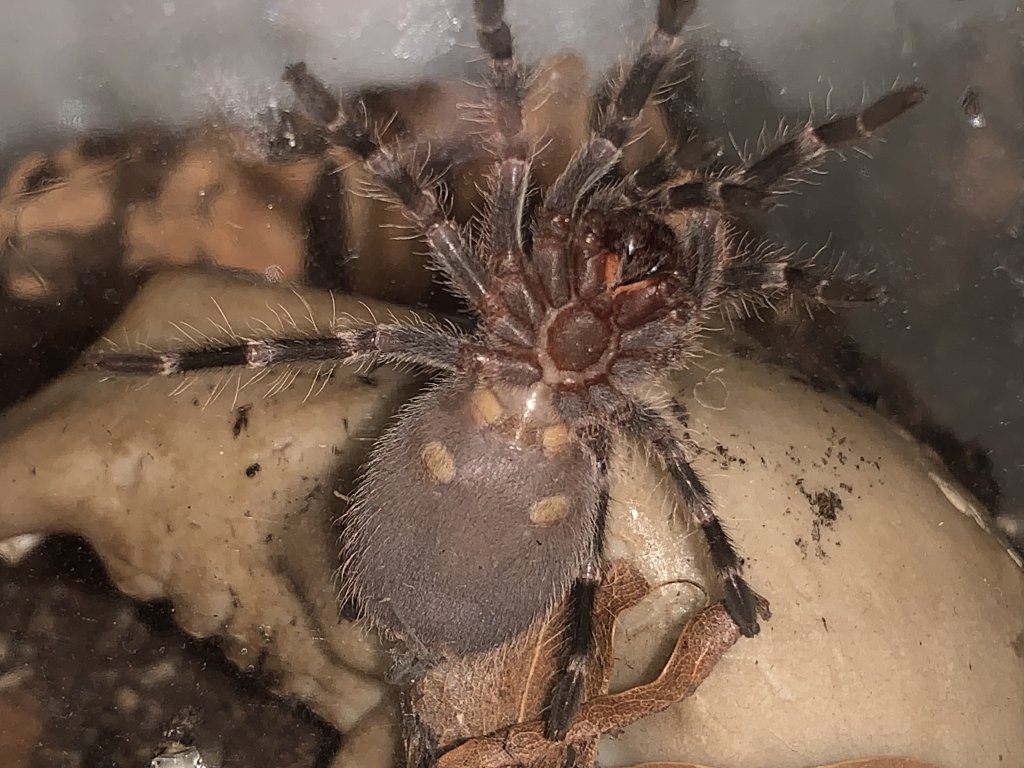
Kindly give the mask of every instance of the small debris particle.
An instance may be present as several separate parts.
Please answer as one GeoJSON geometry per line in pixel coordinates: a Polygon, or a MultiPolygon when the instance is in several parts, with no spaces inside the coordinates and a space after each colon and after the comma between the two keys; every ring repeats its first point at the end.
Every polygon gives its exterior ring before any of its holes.
{"type": "Polygon", "coordinates": [[[744,458],[733,455],[725,445],[718,443],[713,452],[719,459],[720,465],[724,468],[734,464],[745,466],[747,462],[744,458]]]}
{"type": "Polygon", "coordinates": [[[236,416],[231,430],[233,437],[237,439],[243,431],[248,431],[249,423],[249,415],[252,409],[251,403],[237,407],[236,412],[236,416]]]}
{"type": "Polygon", "coordinates": [[[252,478],[256,476],[261,470],[261,466],[258,462],[254,462],[248,466],[245,470],[245,474],[248,478],[252,478]]]}
{"type": "Polygon", "coordinates": [[[822,615],[821,620],[822,624],[825,631],[828,632],[829,630],[826,618],[822,615]]]}
{"type": "Polygon", "coordinates": [[[843,508],[843,501],[834,491],[828,489],[814,493],[810,500],[816,517],[822,524],[830,526],[838,517],[838,511],[843,508]]]}
{"type": "MultiPolygon", "coordinates": [[[[838,517],[838,513],[843,509],[843,499],[833,490],[828,488],[812,493],[805,488],[803,478],[794,478],[795,485],[808,502],[813,516],[811,531],[811,538],[816,544],[816,554],[822,558],[827,556],[820,544],[822,528],[832,529],[838,517]]],[[[839,546],[839,541],[833,541],[833,546],[839,546]]]]}
{"type": "Polygon", "coordinates": [[[1017,634],[1011,645],[1018,658],[1024,659],[1024,629],[1017,634]]]}
{"type": "Polygon", "coordinates": [[[967,123],[973,128],[984,128],[988,124],[982,110],[980,89],[976,86],[967,86],[961,100],[961,110],[967,123]]]}
{"type": "Polygon", "coordinates": [[[794,539],[794,543],[800,551],[803,558],[806,559],[807,555],[807,542],[801,537],[797,537],[794,539]]]}

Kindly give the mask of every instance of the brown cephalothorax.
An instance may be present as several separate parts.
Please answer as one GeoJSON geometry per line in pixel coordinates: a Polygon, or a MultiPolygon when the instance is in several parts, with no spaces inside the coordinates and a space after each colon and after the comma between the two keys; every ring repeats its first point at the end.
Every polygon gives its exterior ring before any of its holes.
{"type": "Polygon", "coordinates": [[[205,368],[315,362],[385,362],[417,365],[441,374],[430,390],[410,404],[375,448],[342,526],[341,592],[376,626],[404,643],[423,662],[493,650],[517,638],[565,597],[570,603],[567,650],[547,710],[547,737],[565,736],[580,705],[592,642],[595,593],[601,581],[610,451],[613,435],[638,444],[661,462],[707,542],[729,615],[745,636],[758,633],[757,599],[741,574],[741,560],[722,527],[710,495],[653,391],[659,380],[699,351],[698,334],[722,304],[742,310],[792,291],[812,302],[842,296],[843,286],[745,229],[748,213],[771,203],[792,179],[814,167],[827,152],[863,141],[923,99],[923,89],[914,85],[892,91],[860,112],[798,129],[762,154],[736,167],[707,167],[705,147],[681,110],[663,109],[672,139],[656,157],[630,172],[621,161],[651,97],[667,87],[680,56],[679,36],[697,0],[660,0],[654,28],[619,81],[598,99],[589,137],[553,183],[535,195],[531,182],[532,148],[522,120],[528,72],[516,58],[502,0],[474,0],[479,43],[491,62],[483,114],[492,162],[487,204],[468,232],[449,218],[437,189],[422,181],[409,163],[379,141],[360,110],[348,110],[302,63],[288,67],[284,76],[322,135],[362,159],[382,194],[403,210],[426,244],[433,267],[443,275],[477,321],[473,331],[399,322],[339,328],[332,335],[240,339],[227,344],[162,353],[106,353],[94,362],[105,370],[135,374],[176,374],[205,368]]]}

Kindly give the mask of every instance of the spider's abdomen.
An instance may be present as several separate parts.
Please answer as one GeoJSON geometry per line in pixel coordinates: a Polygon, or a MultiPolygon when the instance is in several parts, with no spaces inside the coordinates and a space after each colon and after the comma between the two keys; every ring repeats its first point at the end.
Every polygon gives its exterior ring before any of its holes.
{"type": "Polygon", "coordinates": [[[354,504],[342,519],[342,589],[372,621],[399,637],[436,655],[463,655],[489,650],[523,632],[562,596],[577,573],[591,541],[598,487],[595,465],[548,405],[545,387],[501,391],[462,383],[442,385],[417,399],[376,448],[354,504]]]}

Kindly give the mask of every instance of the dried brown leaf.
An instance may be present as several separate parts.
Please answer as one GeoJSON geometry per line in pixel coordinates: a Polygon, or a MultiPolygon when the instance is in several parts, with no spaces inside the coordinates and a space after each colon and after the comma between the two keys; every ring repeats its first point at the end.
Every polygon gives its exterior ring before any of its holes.
{"type": "Polygon", "coordinates": [[[614,657],[614,627],[617,616],[646,596],[650,587],[636,569],[623,562],[613,564],[596,599],[595,648],[585,689],[584,702],[563,743],[550,741],[544,735],[545,725],[542,714],[559,661],[559,637],[564,619],[564,605],[557,609],[520,642],[496,655],[456,661],[434,670],[420,682],[413,694],[413,707],[420,723],[435,734],[441,755],[437,768],[498,768],[502,766],[529,766],[535,768],[564,765],[567,750],[573,749],[576,766],[594,765],[597,739],[604,733],[621,728],[692,694],[723,655],[739,638],[739,631],[720,604],[709,607],[687,624],[662,672],[655,681],[615,694],[606,694],[614,657]]]}
{"type": "MultiPolygon", "coordinates": [[[[513,645],[498,653],[453,660],[433,669],[420,680],[412,694],[413,705],[418,719],[435,737],[442,752],[460,742],[500,730],[511,724],[537,720],[546,704],[559,659],[566,606],[561,605],[513,645]]],[[[650,589],[636,568],[620,562],[611,567],[596,602],[595,633],[595,653],[585,691],[586,698],[591,698],[607,690],[614,653],[612,637],[615,620],[620,613],[640,601],[650,589]]]]}

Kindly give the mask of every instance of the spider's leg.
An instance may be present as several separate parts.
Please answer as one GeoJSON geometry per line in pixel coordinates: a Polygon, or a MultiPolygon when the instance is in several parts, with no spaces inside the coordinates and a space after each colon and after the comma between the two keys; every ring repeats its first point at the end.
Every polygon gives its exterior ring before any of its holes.
{"type": "Polygon", "coordinates": [[[809,124],[753,162],[719,179],[704,179],[688,182],[668,189],[665,196],[668,205],[675,209],[710,207],[730,212],[739,213],[761,207],[769,197],[796,176],[813,168],[825,154],[872,138],[878,130],[923,100],[926,91],[921,86],[913,85],[890,92],[860,112],[840,116],[822,125],[809,124]]]}
{"type": "Polygon", "coordinates": [[[480,47],[490,56],[490,71],[487,81],[487,100],[485,113],[492,129],[490,147],[496,162],[490,176],[491,197],[487,227],[489,238],[488,256],[496,290],[501,295],[506,311],[494,313],[488,318],[489,329],[505,340],[517,345],[532,346],[547,308],[544,297],[537,287],[524,253],[523,238],[524,205],[529,186],[531,148],[523,120],[523,95],[527,85],[526,71],[515,56],[512,33],[503,17],[504,0],[474,0],[480,47]]]}
{"type": "Polygon", "coordinates": [[[693,53],[682,56],[678,55],[667,65],[662,78],[667,84],[660,87],[666,92],[658,98],[658,105],[668,137],[667,145],[656,156],[629,175],[625,191],[632,200],[642,201],[661,191],[665,186],[675,182],[684,174],[690,179],[695,171],[704,170],[716,165],[722,152],[722,140],[709,139],[703,133],[696,117],[701,100],[698,86],[704,81],[699,60],[693,53]]]}
{"type": "Polygon", "coordinates": [[[436,734],[423,722],[418,713],[412,696],[408,690],[403,690],[400,695],[401,714],[403,737],[406,759],[406,768],[433,768],[437,765],[438,747],[436,734]]]}
{"type": "Polygon", "coordinates": [[[614,170],[621,158],[623,146],[631,137],[643,109],[655,88],[663,71],[675,52],[679,34],[696,7],[696,0],[659,0],[656,27],[646,40],[618,88],[610,92],[606,105],[595,119],[590,140],[573,158],[548,190],[537,218],[538,223],[534,234],[532,260],[552,305],[561,306],[570,300],[569,277],[565,254],[571,235],[572,216],[576,208],[598,181],[614,170]]]}
{"type": "Polygon", "coordinates": [[[568,656],[565,666],[556,678],[552,689],[546,723],[546,738],[555,741],[563,740],[582,702],[594,636],[594,616],[595,596],[602,582],[601,561],[609,497],[608,470],[610,436],[603,431],[591,438],[590,442],[597,467],[600,485],[593,533],[588,556],[575,580],[570,593],[569,645],[568,656]]]}
{"type": "Polygon", "coordinates": [[[676,50],[679,34],[696,7],[696,0],[659,0],[656,27],[644,43],[622,82],[609,99],[608,105],[596,119],[592,138],[574,158],[548,191],[543,209],[553,212],[571,213],[578,202],[596,183],[618,163],[623,147],[632,135],[642,110],[647,103],[664,69],[676,50]]]}
{"type": "Polygon", "coordinates": [[[488,113],[493,122],[495,144],[493,150],[497,164],[493,177],[493,196],[490,225],[491,245],[498,257],[523,259],[522,226],[523,206],[529,182],[529,142],[525,132],[522,113],[526,74],[514,55],[512,34],[503,17],[504,0],[475,0],[474,7],[478,25],[478,37],[481,47],[490,57],[490,74],[488,80],[488,113]]]}
{"type": "Polygon", "coordinates": [[[466,241],[457,224],[445,215],[434,191],[427,188],[393,152],[381,146],[367,122],[347,115],[342,109],[339,101],[322,82],[308,72],[304,63],[296,63],[286,67],[284,79],[290,83],[303,106],[324,129],[333,142],[348,149],[361,158],[387,194],[402,207],[406,215],[422,234],[430,249],[435,266],[442,271],[473,308],[479,308],[489,284],[484,264],[466,241]]]}
{"type": "Polygon", "coordinates": [[[724,263],[721,270],[721,294],[723,302],[741,306],[746,300],[770,304],[775,297],[791,294],[812,303],[831,305],[874,301],[884,293],[878,287],[868,282],[836,275],[833,270],[823,270],[814,264],[814,259],[801,258],[791,250],[738,233],[731,233],[726,241],[724,263]]]}
{"type": "Polygon", "coordinates": [[[353,363],[370,359],[416,365],[435,370],[455,370],[463,341],[460,337],[431,326],[394,323],[340,330],[331,336],[241,340],[233,343],[186,348],[175,351],[146,353],[109,351],[95,353],[86,360],[91,367],[116,373],[140,375],[171,375],[213,368],[234,367],[261,368],[274,364],[326,362],[335,363],[353,363]]]}
{"type": "Polygon", "coordinates": [[[683,498],[690,513],[701,529],[706,539],[714,567],[720,576],[723,584],[723,601],[730,616],[746,637],[755,636],[759,630],[757,597],[741,575],[741,559],[717,516],[711,494],[690,464],[683,443],[675,436],[666,420],[655,410],[625,395],[621,395],[620,404],[614,412],[618,428],[638,444],[652,449],[660,458],[683,498]]]}

